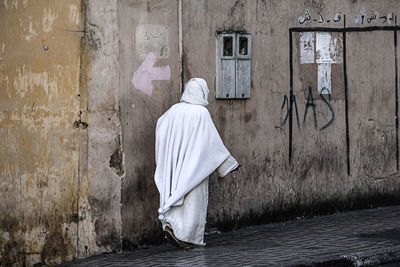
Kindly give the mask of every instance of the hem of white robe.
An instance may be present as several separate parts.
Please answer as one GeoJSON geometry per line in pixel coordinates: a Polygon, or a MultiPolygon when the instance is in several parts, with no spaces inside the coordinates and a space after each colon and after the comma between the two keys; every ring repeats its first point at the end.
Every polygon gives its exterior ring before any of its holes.
{"type": "Polygon", "coordinates": [[[208,176],[204,181],[197,186],[190,192],[185,196],[184,200],[182,205],[172,207],[165,215],[164,219],[161,221],[163,230],[164,230],[168,223],[169,224],[173,231],[176,238],[182,241],[202,246],[205,246],[204,240],[205,224],[202,228],[202,232],[197,236],[201,236],[201,239],[198,238],[194,239],[190,239],[190,235],[188,236],[183,230],[181,234],[178,225],[176,225],[174,221],[170,219],[170,218],[174,219],[175,217],[167,213],[171,212],[174,209],[178,209],[185,208],[182,206],[186,205],[186,198],[194,197],[193,196],[189,196],[194,193],[198,194],[192,191],[201,189],[198,187],[203,187],[205,190],[205,195],[203,195],[203,199],[206,203],[204,208],[206,209],[201,211],[206,213],[204,214],[203,212],[204,218],[202,219],[206,220],[206,216],[208,203],[208,176]]]}
{"type": "MultiPolygon", "coordinates": [[[[175,231],[173,231],[174,234],[177,239],[181,241],[190,243],[195,244],[200,246],[204,246],[207,244],[205,243],[204,242],[204,238],[201,243],[199,243],[195,241],[187,239],[179,234],[180,233],[175,233],[175,231]]],[[[174,225],[170,220],[166,219],[165,218],[162,222],[162,227],[164,231],[165,229],[165,227],[168,226],[173,229],[176,229],[176,227],[174,227],[174,225]]],[[[203,235],[204,237],[204,233],[203,231],[203,235]]]]}

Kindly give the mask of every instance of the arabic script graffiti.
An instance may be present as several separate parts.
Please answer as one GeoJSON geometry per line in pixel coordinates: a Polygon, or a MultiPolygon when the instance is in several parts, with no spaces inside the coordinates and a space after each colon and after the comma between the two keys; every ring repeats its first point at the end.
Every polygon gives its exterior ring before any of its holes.
{"type": "Polygon", "coordinates": [[[305,14],[305,16],[301,16],[298,18],[298,22],[301,24],[303,24],[309,21],[312,21],[317,22],[320,24],[326,23],[335,22],[335,23],[340,21],[342,17],[341,13],[337,13],[332,19],[328,19],[323,16],[322,14],[317,14],[319,15],[315,18],[312,18],[311,14],[310,13],[308,9],[305,14]]]}
{"type": "Polygon", "coordinates": [[[355,25],[361,25],[365,23],[369,23],[368,24],[374,21],[375,20],[380,20],[380,22],[384,23],[391,24],[393,20],[393,13],[390,13],[386,16],[379,16],[379,12],[377,11],[371,11],[370,16],[367,15],[365,8],[363,8],[362,10],[361,8],[360,14],[356,17],[353,19],[355,25]]]}

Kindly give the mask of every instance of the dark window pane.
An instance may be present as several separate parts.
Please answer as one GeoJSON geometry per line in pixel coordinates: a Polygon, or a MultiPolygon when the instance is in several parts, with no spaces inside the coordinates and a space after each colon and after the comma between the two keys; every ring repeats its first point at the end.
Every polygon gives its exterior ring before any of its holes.
{"type": "Polygon", "coordinates": [[[223,56],[232,56],[233,54],[233,38],[230,36],[226,36],[228,37],[223,37],[223,56]]]}
{"type": "Polygon", "coordinates": [[[239,54],[242,55],[248,55],[248,38],[246,37],[239,37],[239,54]]]}

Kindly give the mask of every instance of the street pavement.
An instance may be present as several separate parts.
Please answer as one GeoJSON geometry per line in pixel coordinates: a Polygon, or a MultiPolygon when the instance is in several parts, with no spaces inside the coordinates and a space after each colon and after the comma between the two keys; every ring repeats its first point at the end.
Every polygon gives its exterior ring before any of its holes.
{"type": "Polygon", "coordinates": [[[279,223],[261,225],[224,233],[212,233],[205,236],[206,246],[197,248],[187,251],[176,248],[169,244],[134,251],[115,254],[104,254],[65,264],[61,266],[221,266],[381,266],[400,266],[400,206],[390,206],[378,208],[353,211],[309,218],[302,218],[298,220],[279,223]]]}

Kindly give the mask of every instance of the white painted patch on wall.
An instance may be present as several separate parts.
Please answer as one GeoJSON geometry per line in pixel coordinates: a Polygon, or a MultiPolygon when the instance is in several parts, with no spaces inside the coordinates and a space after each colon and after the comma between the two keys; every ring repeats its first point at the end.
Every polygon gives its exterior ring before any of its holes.
{"type": "Polygon", "coordinates": [[[318,84],[317,82],[318,92],[320,94],[331,94],[331,63],[318,63],[318,84]]]}
{"type": "Polygon", "coordinates": [[[77,25],[80,23],[80,17],[78,7],[75,5],[73,4],[69,6],[69,19],[70,23],[77,25]]]}
{"type": "MultiPolygon", "coordinates": [[[[8,75],[4,75],[0,70],[0,88],[2,88],[3,92],[6,92],[7,97],[10,98],[11,98],[10,85],[10,81],[8,77],[8,75]]],[[[0,68],[2,67],[0,64],[0,68]]],[[[4,93],[3,95],[5,95],[4,93]]]]}
{"type": "Polygon", "coordinates": [[[136,27],[135,37],[136,39],[136,50],[139,55],[142,59],[147,57],[150,52],[153,52],[157,58],[168,58],[169,55],[168,42],[169,29],[168,26],[156,24],[141,24],[136,27]]]}
{"type": "Polygon", "coordinates": [[[1,124],[5,117],[4,112],[0,112],[0,124],[1,124]]]}
{"type": "Polygon", "coordinates": [[[314,63],[314,32],[301,32],[300,35],[300,62],[301,64],[314,63]]]}
{"type": "Polygon", "coordinates": [[[134,87],[139,90],[151,97],[152,96],[153,86],[152,81],[157,80],[170,80],[171,72],[169,66],[159,67],[153,67],[157,60],[155,54],[151,51],[146,58],[140,66],[136,71],[132,80],[134,87]]]}
{"type": "Polygon", "coordinates": [[[45,32],[49,32],[52,30],[52,26],[55,20],[57,19],[58,15],[59,14],[53,13],[52,13],[51,9],[44,9],[44,16],[43,14],[42,19],[43,31],[45,32]]]}
{"type": "Polygon", "coordinates": [[[16,91],[18,97],[25,97],[28,92],[32,92],[36,87],[43,89],[45,93],[49,100],[51,100],[52,94],[57,94],[58,90],[56,89],[58,88],[57,77],[53,76],[48,72],[36,73],[32,72],[31,68],[26,68],[24,64],[22,67],[18,67],[16,70],[17,75],[16,76],[13,84],[16,91]]]}
{"type": "Polygon", "coordinates": [[[18,9],[18,0],[4,0],[3,3],[4,7],[7,9],[11,8],[18,9]]]}
{"type": "Polygon", "coordinates": [[[331,33],[319,32],[317,33],[316,34],[316,62],[319,63],[333,63],[333,59],[331,57],[331,33]]]}
{"type": "MultiPolygon", "coordinates": [[[[2,43],[0,49],[0,61],[2,61],[4,60],[5,54],[5,45],[6,44],[2,43]]],[[[1,65],[2,62],[0,62],[1,65]]]]}
{"type": "Polygon", "coordinates": [[[314,34],[313,32],[300,33],[300,64],[316,63],[318,64],[317,83],[317,89],[319,94],[331,94],[331,64],[335,64],[342,63],[342,54],[343,47],[342,40],[339,34],[323,32],[318,32],[314,34]]]}
{"type": "Polygon", "coordinates": [[[37,33],[34,29],[33,31],[33,26],[31,20],[29,23],[28,33],[25,37],[25,40],[29,42],[31,39],[32,38],[38,35],[37,34],[37,33]]]}

